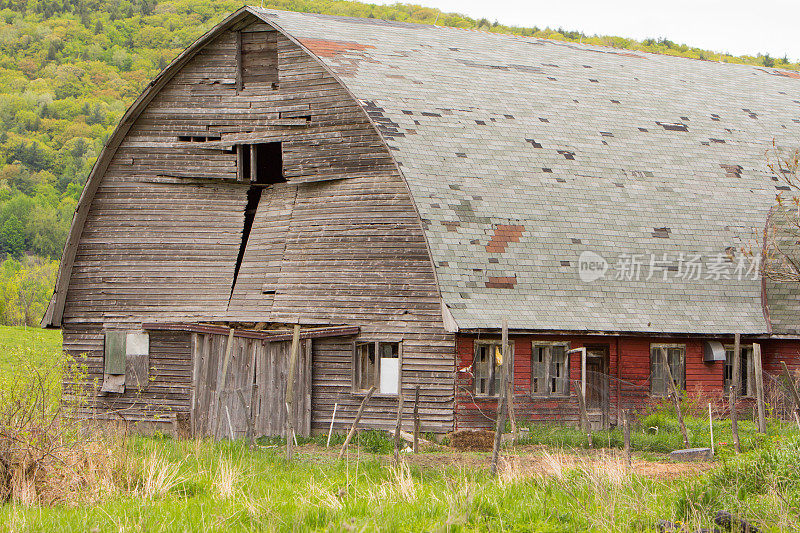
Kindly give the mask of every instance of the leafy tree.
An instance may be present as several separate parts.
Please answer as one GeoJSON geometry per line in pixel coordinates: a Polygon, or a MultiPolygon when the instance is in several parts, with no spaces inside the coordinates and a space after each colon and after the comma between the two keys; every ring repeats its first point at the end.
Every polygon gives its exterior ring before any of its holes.
{"type": "Polygon", "coordinates": [[[24,227],[20,221],[16,216],[12,216],[5,220],[0,230],[0,251],[15,257],[21,256],[25,249],[25,242],[24,227]]]}

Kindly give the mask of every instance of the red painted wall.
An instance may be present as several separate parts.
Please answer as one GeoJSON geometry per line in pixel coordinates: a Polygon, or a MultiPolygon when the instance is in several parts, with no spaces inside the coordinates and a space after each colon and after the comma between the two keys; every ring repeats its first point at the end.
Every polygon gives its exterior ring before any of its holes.
{"type": "MultiPolygon", "coordinates": [[[[533,341],[569,341],[571,349],[594,345],[607,345],[609,353],[609,422],[615,424],[620,410],[626,408],[642,409],[651,403],[663,401],[650,395],[650,343],[667,343],[686,344],[685,364],[686,388],[689,395],[699,400],[714,402],[719,407],[724,407],[723,394],[724,362],[704,363],[704,339],[684,337],[670,337],[552,336],[511,334],[509,338],[514,344],[515,359],[514,380],[514,409],[518,420],[537,421],[554,421],[576,423],[579,419],[578,403],[574,388],[570,387],[570,396],[562,398],[544,398],[531,396],[531,351],[533,341]]],[[[459,371],[456,378],[456,429],[493,426],[497,406],[496,399],[475,398],[472,393],[473,378],[470,371],[474,352],[474,341],[479,337],[472,335],[458,335],[456,342],[457,359],[459,371]]],[[[760,340],[764,372],[777,375],[780,371],[779,361],[783,359],[794,369],[800,369],[800,340],[760,340]]],[[[581,380],[580,353],[575,353],[570,356],[570,376],[572,380],[581,380]]],[[[733,338],[718,338],[724,344],[732,344],[733,338]]],[[[484,336],[480,339],[499,339],[499,336],[484,336]]]]}

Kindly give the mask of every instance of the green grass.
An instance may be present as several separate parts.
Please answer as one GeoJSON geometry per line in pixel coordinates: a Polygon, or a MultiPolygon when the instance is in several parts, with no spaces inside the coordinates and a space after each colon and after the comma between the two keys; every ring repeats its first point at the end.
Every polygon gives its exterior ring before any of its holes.
{"type": "MultiPolygon", "coordinates": [[[[107,480],[81,490],[100,497],[87,496],[82,503],[45,506],[0,505],[0,532],[55,531],[392,531],[655,531],[659,519],[685,522],[688,531],[711,526],[715,511],[726,510],[747,518],[764,531],[800,530],[800,437],[791,426],[771,422],[767,436],[758,436],[751,421],[740,422],[740,432],[746,453],[736,456],[730,449],[730,424],[719,420],[714,427],[716,441],[729,443],[719,448],[718,465],[706,473],[690,471],[677,477],[647,477],[626,471],[617,450],[586,452],[586,436],[575,428],[535,425],[520,444],[542,444],[545,449],[532,451],[529,447],[507,448],[499,479],[488,475],[489,454],[442,450],[409,457],[399,468],[391,462],[392,441],[384,432],[364,431],[356,438],[347,462],[334,458],[344,436],[334,435],[331,450],[324,450],[325,434],[301,440],[293,462],[284,460],[283,439],[261,438],[257,449],[251,451],[243,442],[181,441],[166,436],[144,437],[111,436],[100,441],[121,460],[80,464],[80,468],[108,473],[107,480]]],[[[6,327],[0,328],[0,349],[4,374],[10,378],[27,368],[51,365],[60,361],[60,332],[6,327]]],[[[636,461],[664,461],[663,453],[683,446],[674,419],[664,410],[649,414],[631,431],[636,461]]],[[[707,420],[687,417],[691,446],[709,445],[707,420]]],[[[618,448],[623,444],[620,430],[594,432],[595,447],[618,448]]],[[[9,385],[0,379],[0,393],[9,385]]]]}

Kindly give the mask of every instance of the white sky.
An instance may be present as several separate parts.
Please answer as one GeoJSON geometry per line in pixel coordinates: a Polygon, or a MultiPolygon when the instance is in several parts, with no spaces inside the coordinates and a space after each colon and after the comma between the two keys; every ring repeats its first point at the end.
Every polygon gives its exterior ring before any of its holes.
{"type": "MultiPolygon", "coordinates": [[[[616,35],[640,40],[649,37],[665,37],[675,42],[735,55],[767,53],[774,57],[788,56],[791,60],[800,60],[800,0],[506,0],[403,0],[407,2],[464,14],[476,19],[482,18],[510,25],[547,27],[582,31],[586,34],[616,35]]],[[[392,4],[398,0],[366,0],[378,4],[392,4]]]]}

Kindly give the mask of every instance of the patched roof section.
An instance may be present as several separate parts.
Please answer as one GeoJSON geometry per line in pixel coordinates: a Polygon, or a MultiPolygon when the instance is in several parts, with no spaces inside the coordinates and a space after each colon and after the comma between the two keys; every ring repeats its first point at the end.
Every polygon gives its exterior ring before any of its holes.
{"type": "Polygon", "coordinates": [[[734,251],[760,235],[779,185],[770,176],[763,155],[774,139],[782,145],[795,145],[800,134],[800,83],[795,72],[715,63],[530,38],[393,22],[256,10],[268,22],[274,23],[317,55],[357,97],[385,139],[410,188],[425,228],[445,304],[460,328],[497,328],[505,316],[514,329],[713,333],[759,333],[769,331],[761,301],[761,280],[748,274],[734,251]],[[580,276],[582,254],[594,254],[608,263],[599,277],[580,276]]]}

